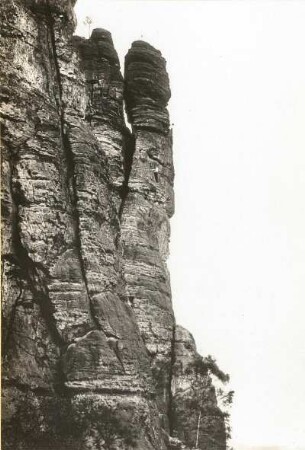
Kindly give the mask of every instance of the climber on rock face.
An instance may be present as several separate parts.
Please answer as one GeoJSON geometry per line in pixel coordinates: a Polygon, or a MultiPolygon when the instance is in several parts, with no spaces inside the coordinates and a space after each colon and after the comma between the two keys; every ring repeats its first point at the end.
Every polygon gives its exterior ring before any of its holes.
{"type": "Polygon", "coordinates": [[[154,169],[153,170],[156,183],[157,182],[159,181],[159,169],[158,165],[155,165],[154,169]]]}
{"type": "Polygon", "coordinates": [[[128,296],[127,298],[127,302],[126,302],[128,306],[133,307],[134,303],[134,297],[132,296],[128,296]]]}

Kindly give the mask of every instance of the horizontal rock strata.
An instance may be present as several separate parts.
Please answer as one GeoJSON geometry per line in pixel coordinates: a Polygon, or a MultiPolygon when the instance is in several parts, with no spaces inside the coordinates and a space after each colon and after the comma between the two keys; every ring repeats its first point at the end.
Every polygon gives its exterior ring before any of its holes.
{"type": "Polygon", "coordinates": [[[74,0],[8,0],[0,5],[2,27],[1,66],[2,158],[2,243],[3,329],[2,342],[3,376],[3,448],[18,450],[118,449],[165,450],[171,448],[193,448],[195,440],[199,449],[211,448],[207,433],[213,441],[213,448],[221,450],[226,446],[222,419],[208,372],[198,377],[191,367],[198,355],[188,333],[175,325],[169,278],[166,263],[170,231],[169,220],[174,211],[172,141],[167,108],[170,91],[165,61],[159,51],[143,41],[134,42],[126,57],[124,81],[110,33],[102,29],[95,29],[89,39],[72,36],[75,27],[74,0]],[[215,418],[211,429],[202,425],[197,439],[198,410],[212,407],[215,418]],[[125,124],[123,108],[125,107],[132,131],[125,124]],[[200,403],[194,409],[191,402],[196,398],[200,403]]]}

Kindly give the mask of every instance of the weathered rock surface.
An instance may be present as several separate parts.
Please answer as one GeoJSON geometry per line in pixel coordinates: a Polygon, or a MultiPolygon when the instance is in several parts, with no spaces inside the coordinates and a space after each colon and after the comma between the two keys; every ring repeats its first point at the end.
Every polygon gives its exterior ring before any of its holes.
{"type": "Polygon", "coordinates": [[[191,334],[181,326],[177,326],[175,332],[175,358],[173,366],[173,372],[171,390],[172,400],[172,428],[176,436],[182,441],[186,443],[192,448],[206,448],[213,449],[225,448],[226,432],[223,415],[222,411],[218,408],[215,390],[209,372],[209,368],[202,357],[197,353],[195,343],[191,334]]]}
{"type": "Polygon", "coordinates": [[[193,368],[197,355],[193,342],[187,332],[176,326],[172,307],[169,277],[166,264],[170,231],[169,220],[174,211],[172,141],[167,108],[170,92],[165,62],[159,51],[142,41],[134,42],[126,57],[125,83],[110,33],[102,29],[95,29],[89,40],[72,36],[75,25],[72,0],[9,0],[0,4],[2,28],[1,62],[2,162],[2,197],[3,375],[3,450],[83,449],[142,449],[193,448],[196,438],[199,449],[225,449],[223,422],[208,371],[199,376],[193,368]],[[205,408],[209,408],[209,427],[202,419],[197,440],[198,414],[205,408]],[[133,133],[126,127],[123,114],[124,100],[133,133]]]}

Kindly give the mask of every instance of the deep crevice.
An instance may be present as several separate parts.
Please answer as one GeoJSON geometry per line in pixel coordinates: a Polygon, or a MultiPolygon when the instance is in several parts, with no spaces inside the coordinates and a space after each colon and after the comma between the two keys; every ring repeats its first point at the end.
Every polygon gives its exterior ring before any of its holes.
{"type": "Polygon", "coordinates": [[[63,105],[62,96],[63,91],[61,78],[60,67],[58,59],[54,27],[55,22],[50,9],[49,1],[47,0],[48,12],[48,21],[47,19],[51,40],[51,47],[58,89],[59,97],[56,97],[60,126],[60,133],[62,145],[64,153],[65,161],[67,165],[67,191],[69,196],[72,209],[72,215],[74,222],[75,241],[77,254],[79,260],[80,268],[86,291],[88,297],[90,314],[95,327],[100,330],[101,328],[96,318],[92,301],[89,291],[88,283],[86,275],[85,264],[83,258],[82,251],[80,225],[80,219],[77,202],[78,202],[75,167],[75,159],[69,137],[69,128],[67,123],[65,120],[65,113],[63,105]]]}
{"type": "Polygon", "coordinates": [[[129,191],[130,191],[129,186],[129,180],[131,172],[134,154],[135,152],[135,146],[136,140],[134,132],[130,132],[130,130],[126,127],[124,136],[123,147],[123,154],[124,176],[124,180],[120,192],[121,202],[118,215],[120,222],[122,217],[123,211],[129,191]]]}
{"type": "MultiPolygon", "coordinates": [[[[85,264],[82,252],[82,246],[80,220],[80,216],[78,208],[78,193],[76,179],[76,171],[75,156],[72,149],[69,137],[69,125],[65,118],[65,111],[62,99],[63,88],[61,78],[60,68],[57,51],[54,27],[55,22],[51,12],[48,0],[47,0],[48,12],[48,24],[51,40],[51,51],[55,67],[55,71],[58,88],[59,98],[56,98],[59,118],[61,143],[67,168],[66,179],[66,186],[72,210],[72,216],[74,223],[74,231],[75,245],[80,266],[80,268],[88,299],[90,315],[94,325],[95,329],[103,331],[103,330],[95,314],[94,307],[90,293],[86,273],[85,264]]],[[[125,369],[121,358],[115,351],[115,353],[125,373],[125,369]]],[[[59,365],[59,370],[62,370],[61,365],[59,365]]]]}
{"type": "Polygon", "coordinates": [[[56,95],[55,98],[58,108],[59,113],[63,112],[62,111],[62,88],[61,79],[60,68],[57,56],[56,42],[54,29],[54,25],[55,21],[52,14],[50,5],[49,0],[46,0],[47,10],[46,18],[51,40],[51,46],[56,76],[58,91],[58,98],[56,95]]]}
{"type": "Polygon", "coordinates": [[[8,354],[10,342],[12,335],[14,327],[15,320],[18,306],[20,305],[20,299],[22,298],[23,290],[21,283],[20,282],[19,288],[19,292],[13,304],[8,320],[5,320],[3,316],[3,311],[2,314],[2,325],[3,323],[2,331],[3,335],[2,342],[2,350],[3,360],[5,360],[8,354]],[[7,325],[5,326],[5,322],[7,322],[7,325]]]}

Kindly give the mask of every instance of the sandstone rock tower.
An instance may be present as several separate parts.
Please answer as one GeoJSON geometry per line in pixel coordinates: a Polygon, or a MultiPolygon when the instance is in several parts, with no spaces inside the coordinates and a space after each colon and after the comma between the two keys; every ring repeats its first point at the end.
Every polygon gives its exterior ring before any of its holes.
{"type": "Polygon", "coordinates": [[[226,440],[223,414],[218,407],[208,367],[197,353],[192,336],[175,322],[172,306],[170,284],[166,263],[170,230],[169,219],[174,212],[172,139],[167,108],[170,92],[165,60],[159,51],[143,41],[134,42],[126,57],[124,81],[110,32],[96,28],[89,39],[73,37],[75,22],[72,0],[8,0],[0,5],[3,41],[1,58],[2,94],[2,274],[3,444],[3,450],[82,450],[117,449],[164,450],[173,448],[226,449],[226,440]],[[126,127],[123,111],[125,106],[132,132],[126,127]]]}

